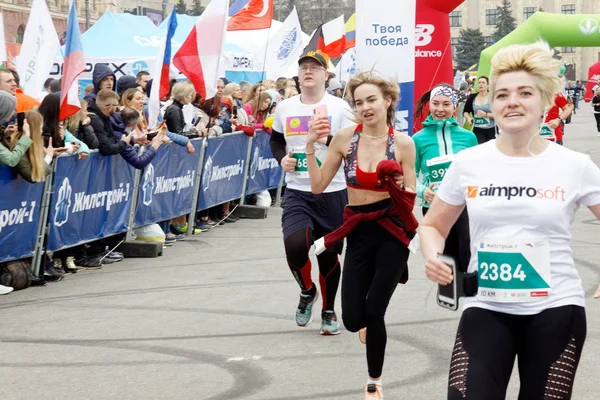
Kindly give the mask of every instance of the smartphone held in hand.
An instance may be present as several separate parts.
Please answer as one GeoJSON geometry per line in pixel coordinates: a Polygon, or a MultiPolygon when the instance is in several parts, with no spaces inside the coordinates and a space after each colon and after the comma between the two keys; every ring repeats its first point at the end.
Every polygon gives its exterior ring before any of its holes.
{"type": "Polygon", "coordinates": [[[458,301],[457,274],[457,269],[456,262],[453,257],[448,256],[443,254],[438,254],[438,259],[451,268],[453,275],[453,279],[451,283],[447,285],[438,285],[437,304],[441,307],[455,311],[458,309],[458,301]]]}
{"type": "Polygon", "coordinates": [[[322,118],[328,118],[328,113],[327,104],[323,104],[314,108],[313,112],[314,116],[315,119],[322,118]]]}

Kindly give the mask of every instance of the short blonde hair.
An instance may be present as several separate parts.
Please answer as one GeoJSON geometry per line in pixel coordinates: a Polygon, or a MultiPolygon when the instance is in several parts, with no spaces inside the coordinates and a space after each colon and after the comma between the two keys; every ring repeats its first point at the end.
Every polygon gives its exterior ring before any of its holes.
{"type": "Polygon", "coordinates": [[[384,99],[389,97],[391,100],[391,104],[388,108],[387,113],[387,122],[388,126],[393,126],[395,118],[396,106],[399,100],[400,89],[397,83],[393,80],[387,80],[380,76],[376,75],[374,71],[372,70],[365,72],[360,72],[353,76],[348,83],[347,91],[348,91],[351,97],[353,106],[355,102],[354,97],[356,89],[359,87],[366,84],[371,84],[377,86],[380,90],[384,99]]]}
{"type": "Polygon", "coordinates": [[[188,81],[181,81],[183,82],[178,82],[174,84],[171,91],[171,95],[172,99],[179,102],[188,96],[192,96],[195,94],[195,90],[192,84],[188,81]]]}
{"type": "Polygon", "coordinates": [[[223,96],[232,96],[235,91],[239,89],[241,89],[240,85],[234,82],[230,83],[228,83],[224,88],[223,94],[225,95],[223,96]]]}
{"type": "Polygon", "coordinates": [[[557,93],[560,93],[564,85],[564,81],[559,75],[560,61],[553,58],[553,50],[549,47],[547,43],[541,41],[531,44],[519,44],[506,47],[498,51],[492,59],[491,63],[490,86],[490,92],[493,100],[496,87],[497,81],[501,75],[506,73],[523,71],[531,74],[536,82],[536,87],[540,92],[545,106],[550,106],[554,104],[554,98],[557,93]]]}

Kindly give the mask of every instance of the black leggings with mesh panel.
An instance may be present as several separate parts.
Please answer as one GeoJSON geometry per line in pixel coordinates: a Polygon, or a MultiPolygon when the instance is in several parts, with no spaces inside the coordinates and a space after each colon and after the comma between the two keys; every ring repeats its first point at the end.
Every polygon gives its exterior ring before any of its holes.
{"type": "Polygon", "coordinates": [[[586,316],[584,307],[570,305],[548,309],[536,315],[514,315],[496,312],[474,307],[466,309],[463,313],[459,326],[450,366],[448,396],[448,400],[504,400],[516,357],[520,381],[519,400],[564,400],[571,399],[574,380],[586,335],[586,316]]]}

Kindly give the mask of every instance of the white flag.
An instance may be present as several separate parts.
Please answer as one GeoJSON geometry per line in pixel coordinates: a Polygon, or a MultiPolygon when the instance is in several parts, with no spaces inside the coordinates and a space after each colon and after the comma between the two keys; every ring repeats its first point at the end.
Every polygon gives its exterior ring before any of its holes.
{"type": "Polygon", "coordinates": [[[17,64],[17,71],[20,76],[21,83],[24,93],[37,98],[43,90],[43,84],[48,77],[56,58],[60,45],[56,31],[45,0],[33,0],[30,16],[25,30],[23,42],[17,64]]]}
{"type": "Polygon", "coordinates": [[[4,29],[3,14],[4,13],[0,12],[0,63],[3,63],[7,61],[6,44],[4,29]]]}
{"type": "Polygon", "coordinates": [[[261,50],[256,54],[265,54],[266,50],[265,63],[263,68],[266,73],[266,78],[274,80],[283,76],[289,76],[297,74],[294,69],[297,68],[297,62],[303,50],[304,46],[302,42],[302,30],[295,5],[292,11],[278,31],[269,39],[267,48],[261,50]]]}
{"type": "Polygon", "coordinates": [[[355,74],[356,70],[356,61],[355,48],[351,48],[346,51],[337,65],[335,72],[340,82],[348,82],[351,76],[355,74]]]}

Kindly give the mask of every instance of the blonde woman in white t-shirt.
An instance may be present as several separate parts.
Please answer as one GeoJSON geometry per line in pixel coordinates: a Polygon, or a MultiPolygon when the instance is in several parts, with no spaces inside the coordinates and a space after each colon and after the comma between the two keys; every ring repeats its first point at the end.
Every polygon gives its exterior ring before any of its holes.
{"type": "MultiPolygon", "coordinates": [[[[464,208],[469,209],[472,255],[468,270],[478,274],[479,289],[476,296],[466,298],[453,352],[449,376],[448,399],[504,399],[516,356],[518,360],[520,387],[519,399],[571,399],[575,375],[586,335],[585,296],[581,280],[575,267],[569,242],[571,237],[570,225],[580,204],[586,205],[600,220],[600,170],[589,157],[544,140],[539,134],[544,108],[552,104],[554,93],[559,92],[563,83],[556,74],[559,66],[547,44],[513,45],[501,50],[493,57],[490,85],[493,115],[502,133],[498,139],[461,152],[449,169],[420,230],[422,251],[425,257],[427,277],[438,284],[448,284],[453,281],[452,270],[436,258],[444,250],[444,239],[464,208]]],[[[593,297],[600,299],[600,286],[593,297]]]]}

